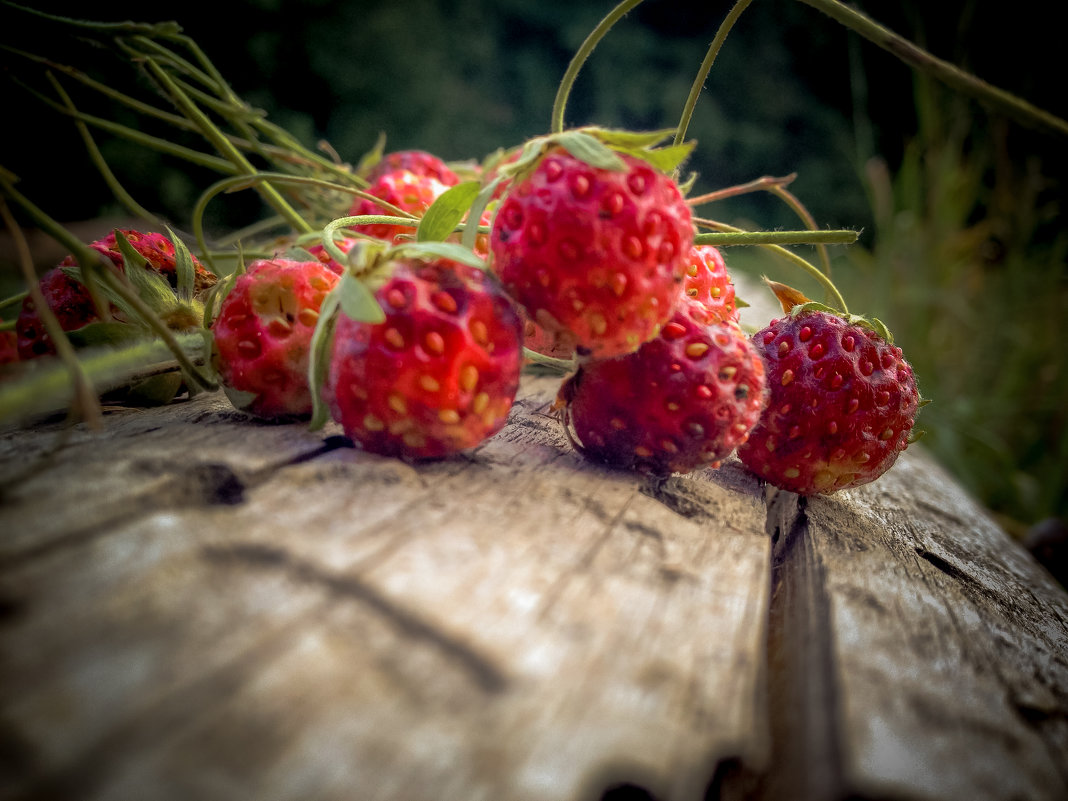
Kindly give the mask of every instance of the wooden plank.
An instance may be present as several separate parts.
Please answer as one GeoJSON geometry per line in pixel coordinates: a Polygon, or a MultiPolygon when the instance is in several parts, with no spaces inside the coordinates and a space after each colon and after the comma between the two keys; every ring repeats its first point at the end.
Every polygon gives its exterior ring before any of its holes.
{"type": "Polygon", "coordinates": [[[910,449],[894,469],[873,485],[806,502],[789,493],[773,494],[771,513],[775,573],[769,643],[775,772],[760,778],[755,798],[1068,799],[1068,596],[1019,544],[1013,541],[919,449],[910,449]]]}
{"type": "Polygon", "coordinates": [[[762,693],[770,550],[760,485],[735,465],[659,482],[596,467],[573,453],[548,411],[556,380],[528,376],[507,429],[468,456],[415,467],[348,448],[335,426],[314,434],[301,425],[259,425],[232,412],[221,395],[111,417],[103,434],[77,430],[53,459],[41,456],[54,444],[55,426],[1,436],[0,604],[0,798],[185,799],[598,799],[607,788],[630,781],[661,799],[701,799],[720,761],[736,759],[763,766],[768,746],[762,693]]]}

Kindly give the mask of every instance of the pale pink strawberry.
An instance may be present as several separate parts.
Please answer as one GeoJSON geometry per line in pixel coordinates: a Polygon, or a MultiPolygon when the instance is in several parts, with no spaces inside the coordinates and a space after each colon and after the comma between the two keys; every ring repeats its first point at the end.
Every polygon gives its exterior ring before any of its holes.
{"type": "Polygon", "coordinates": [[[739,321],[735,289],[722,254],[720,250],[710,245],[694,245],[690,253],[684,284],[684,291],[689,297],[702,303],[720,319],[739,321]]]}
{"type": "Polygon", "coordinates": [[[449,187],[459,183],[460,177],[441,158],[424,150],[411,149],[392,152],[384,155],[381,160],[370,169],[364,178],[372,184],[388,173],[403,170],[417,175],[431,177],[449,187]]]}
{"type": "Polygon", "coordinates": [[[339,280],[338,275],[318,261],[303,262],[276,258],[255,261],[236,280],[233,287],[223,300],[211,326],[214,337],[213,363],[222,384],[235,407],[262,418],[308,417],[313,409],[308,380],[311,341],[323,299],[339,280]]]}
{"type": "MultiPolygon", "coordinates": [[[[407,170],[401,169],[388,172],[380,176],[366,191],[370,194],[420,218],[439,196],[449,188],[446,184],[431,176],[417,174],[407,170]]],[[[353,231],[392,243],[399,237],[415,235],[417,220],[411,225],[382,223],[355,225],[351,227],[353,231]]],[[[383,207],[370,198],[357,198],[350,209],[349,216],[368,215],[383,215],[396,216],[395,212],[383,207]]]]}

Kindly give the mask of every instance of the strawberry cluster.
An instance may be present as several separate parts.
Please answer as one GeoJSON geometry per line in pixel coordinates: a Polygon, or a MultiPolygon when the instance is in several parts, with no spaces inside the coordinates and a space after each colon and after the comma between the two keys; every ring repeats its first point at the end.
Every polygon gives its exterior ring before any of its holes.
{"type": "MultiPolygon", "coordinates": [[[[213,337],[209,366],[235,407],[264,419],[334,419],[352,441],[369,452],[410,460],[439,459],[475,447],[502,428],[513,406],[523,366],[538,362],[568,367],[553,405],[571,442],[581,455],[604,465],[660,476],[713,467],[735,452],[743,465],[773,486],[803,494],[827,493],[869,482],[885,472],[909,443],[920,400],[912,370],[882,326],[812,303],[789,288],[773,285],[787,314],[750,337],[741,328],[735,289],[720,249],[696,242],[689,205],[670,172],[687,150],[662,155],[645,135],[615,134],[601,138],[589,129],[532,140],[471,180],[424,150],[387,153],[363,174],[367,187],[349,206],[348,227],[324,229],[319,240],[253,261],[221,283],[177,242],[157,234],[120,230],[90,246],[118,276],[146,274],[161,318],[178,319],[177,310],[203,311],[213,337]]],[[[106,293],[107,310],[92,296],[77,261],[70,257],[40,279],[40,293],[64,331],[82,333],[102,319],[127,325],[131,306],[106,293]]],[[[25,360],[55,350],[31,298],[26,298],[16,325],[18,355],[25,360]]]]}

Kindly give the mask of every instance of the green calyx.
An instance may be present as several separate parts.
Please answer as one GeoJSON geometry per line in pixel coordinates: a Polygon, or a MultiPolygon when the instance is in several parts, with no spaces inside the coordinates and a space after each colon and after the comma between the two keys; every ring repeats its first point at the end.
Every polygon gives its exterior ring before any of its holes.
{"type": "Polygon", "coordinates": [[[889,344],[893,344],[893,336],[885,324],[877,318],[869,318],[851,313],[837,310],[825,304],[813,301],[809,301],[794,306],[788,311],[792,319],[809,312],[822,312],[839,317],[851,325],[855,325],[872,331],[889,344]]]}
{"type": "Polygon", "coordinates": [[[635,132],[587,126],[581,128],[535,137],[524,144],[516,159],[500,166],[499,175],[519,181],[533,170],[545,153],[556,147],[562,147],[574,157],[595,168],[621,172],[626,171],[627,166],[620,153],[641,159],[663,173],[670,173],[677,169],[697,146],[695,141],[659,146],[675,133],[675,129],[646,132],[635,132]]]}

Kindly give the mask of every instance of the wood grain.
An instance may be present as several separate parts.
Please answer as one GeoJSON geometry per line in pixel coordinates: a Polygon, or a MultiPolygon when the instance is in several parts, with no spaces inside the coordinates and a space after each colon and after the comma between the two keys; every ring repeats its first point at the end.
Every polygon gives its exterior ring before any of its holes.
{"type": "Polygon", "coordinates": [[[598,799],[609,788],[630,782],[663,799],[699,799],[723,759],[764,766],[768,747],[763,678],[770,549],[760,486],[735,465],[658,482],[593,466],[573,453],[548,411],[556,381],[529,377],[507,429],[469,455],[437,464],[413,466],[353,450],[334,428],[314,433],[299,425],[259,425],[231,411],[223,397],[205,396],[169,408],[114,414],[102,434],[76,430],[57,451],[55,426],[5,434],[0,444],[3,484],[0,531],[0,797],[123,799],[598,799]]]}

